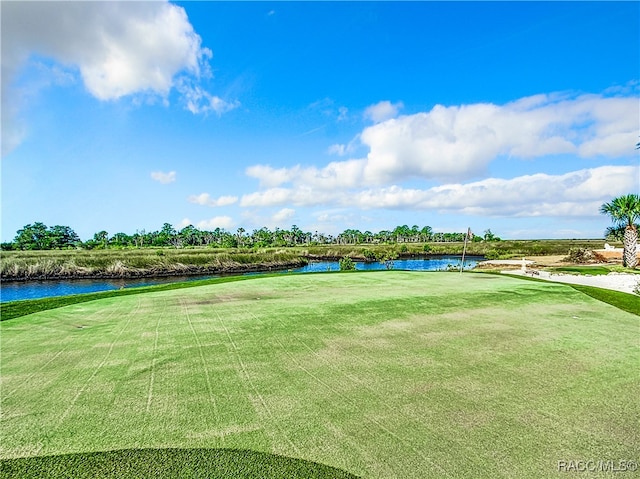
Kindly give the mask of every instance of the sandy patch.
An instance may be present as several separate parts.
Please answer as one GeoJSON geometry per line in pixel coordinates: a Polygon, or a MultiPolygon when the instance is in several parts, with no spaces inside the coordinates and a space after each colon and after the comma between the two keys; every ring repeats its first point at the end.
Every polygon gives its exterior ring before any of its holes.
{"type": "MultiPolygon", "coordinates": [[[[544,271],[538,271],[533,277],[544,280],[564,283],[584,285],[619,291],[633,294],[635,289],[639,287],[640,283],[640,274],[624,273],[617,273],[613,272],[606,275],[584,275],[572,274],[552,273],[544,271]]],[[[502,273],[514,275],[532,276],[530,272],[524,273],[520,270],[507,270],[502,273]]]]}

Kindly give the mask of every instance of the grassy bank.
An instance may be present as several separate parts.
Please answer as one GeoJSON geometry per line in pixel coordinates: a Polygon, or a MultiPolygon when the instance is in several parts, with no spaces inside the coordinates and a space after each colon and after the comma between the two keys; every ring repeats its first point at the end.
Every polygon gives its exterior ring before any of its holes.
{"type": "Polygon", "coordinates": [[[634,422],[638,416],[637,347],[638,318],[566,286],[495,275],[385,271],[376,273],[293,275],[259,278],[96,300],[2,321],[3,382],[0,457],[6,460],[22,457],[61,467],[74,459],[41,459],[52,455],[93,453],[98,451],[164,449],[248,450],[327,465],[364,477],[520,477],[563,477],[557,461],[608,458],[635,460],[640,446],[634,422]]]}
{"type": "MultiPolygon", "coordinates": [[[[566,255],[571,248],[602,249],[604,240],[506,240],[495,242],[468,242],[466,251],[468,255],[492,256],[496,259],[507,259],[520,256],[553,255],[566,255]]],[[[383,254],[388,252],[403,255],[419,254],[448,255],[461,255],[464,247],[464,242],[431,243],[408,243],[388,245],[324,245],[305,247],[298,247],[302,254],[323,257],[337,257],[350,256],[354,258],[364,258],[364,252],[368,250],[383,254]]]]}
{"type": "MultiPolygon", "coordinates": [[[[256,270],[284,269],[302,265],[310,259],[335,259],[347,256],[362,260],[374,258],[407,256],[425,254],[462,254],[464,243],[409,243],[397,245],[335,245],[301,246],[290,248],[275,248],[254,250],[201,248],[185,249],[149,248],[129,249],[32,251],[3,251],[0,256],[0,276],[6,280],[65,278],[122,277],[199,274],[256,270]]],[[[468,243],[467,254],[503,258],[540,255],[567,254],[570,248],[580,247],[593,249],[602,247],[602,240],[533,240],[468,243]]]]}
{"type": "Polygon", "coordinates": [[[189,249],[162,249],[147,248],[141,249],[71,250],[45,251],[17,251],[3,252],[0,261],[0,273],[3,280],[28,279],[126,277],[200,274],[259,270],[264,271],[297,267],[307,263],[296,251],[278,249],[257,251],[225,250],[207,248],[189,249]]]}

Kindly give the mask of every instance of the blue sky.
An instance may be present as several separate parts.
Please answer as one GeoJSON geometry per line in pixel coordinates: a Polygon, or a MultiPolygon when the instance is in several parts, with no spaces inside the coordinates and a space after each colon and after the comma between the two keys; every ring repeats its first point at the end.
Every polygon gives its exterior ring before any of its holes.
{"type": "Polygon", "coordinates": [[[84,240],[103,229],[110,233],[158,230],[167,221],[179,229],[191,223],[201,229],[280,227],[335,234],[347,228],[376,231],[404,224],[430,225],[436,231],[490,230],[504,238],[598,238],[610,222],[597,211],[602,202],[640,189],[639,155],[635,147],[640,131],[640,4],[636,2],[142,2],[2,2],[2,241],[10,241],[21,226],[38,221],[71,226],[84,240]]]}

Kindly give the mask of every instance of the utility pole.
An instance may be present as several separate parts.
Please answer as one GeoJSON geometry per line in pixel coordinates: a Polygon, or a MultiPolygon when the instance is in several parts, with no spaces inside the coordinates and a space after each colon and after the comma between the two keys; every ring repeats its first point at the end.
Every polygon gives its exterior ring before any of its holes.
{"type": "Polygon", "coordinates": [[[464,261],[466,252],[467,242],[471,237],[472,233],[469,227],[467,232],[465,236],[464,243],[463,251],[460,269],[460,274],[462,274],[464,265],[464,261]]]}

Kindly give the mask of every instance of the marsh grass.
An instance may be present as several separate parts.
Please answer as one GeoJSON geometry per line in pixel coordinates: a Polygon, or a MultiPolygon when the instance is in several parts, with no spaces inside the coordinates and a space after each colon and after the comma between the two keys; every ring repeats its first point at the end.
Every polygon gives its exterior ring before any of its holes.
{"type": "Polygon", "coordinates": [[[295,251],[269,250],[258,251],[226,250],[206,248],[177,250],[150,248],[147,249],[79,250],[12,252],[2,252],[0,259],[0,276],[4,279],[73,278],[109,276],[113,277],[144,276],[181,273],[194,274],[254,267],[267,270],[294,265],[302,265],[307,262],[295,251]]]}

